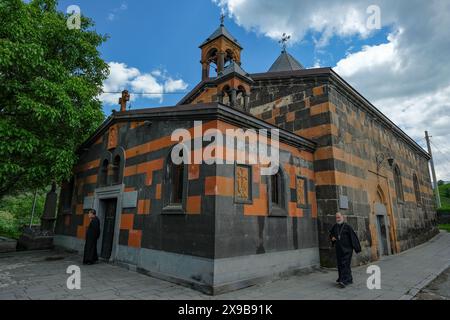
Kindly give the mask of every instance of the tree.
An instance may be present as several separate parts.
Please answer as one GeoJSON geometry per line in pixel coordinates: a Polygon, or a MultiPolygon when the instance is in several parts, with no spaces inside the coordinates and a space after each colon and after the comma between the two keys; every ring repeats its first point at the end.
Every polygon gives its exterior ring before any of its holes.
{"type": "Polygon", "coordinates": [[[437,186],[442,186],[446,183],[442,180],[439,180],[437,184],[439,185],[437,186]]]}
{"type": "Polygon", "coordinates": [[[84,16],[81,17],[81,25],[79,29],[68,28],[67,21],[70,15],[57,11],[57,0],[33,0],[29,3],[25,3],[21,0],[0,0],[0,198],[7,194],[39,188],[49,185],[52,180],[61,181],[68,178],[77,159],[76,149],[98,126],[104,118],[100,102],[97,98],[101,92],[102,84],[108,75],[108,66],[101,58],[97,47],[106,41],[106,37],[92,30],[93,22],[84,16]]]}

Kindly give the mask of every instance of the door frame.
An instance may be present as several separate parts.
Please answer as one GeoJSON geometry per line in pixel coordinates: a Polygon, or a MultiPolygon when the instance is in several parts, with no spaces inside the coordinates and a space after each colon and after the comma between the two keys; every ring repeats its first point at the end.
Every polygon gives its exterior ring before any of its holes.
{"type": "Polygon", "coordinates": [[[374,206],[374,210],[375,220],[377,231],[379,258],[386,255],[383,254],[382,250],[381,250],[384,245],[383,243],[382,245],[381,229],[381,225],[379,224],[378,217],[383,217],[384,221],[385,232],[386,234],[387,256],[392,254],[391,253],[391,249],[390,228],[390,222],[388,218],[387,209],[384,203],[375,203],[374,206]],[[381,210],[381,208],[382,207],[385,209],[381,210]],[[376,210],[378,206],[379,210],[376,210]]]}
{"type": "Polygon", "coordinates": [[[100,244],[101,242],[99,253],[99,257],[103,260],[109,260],[112,254],[113,250],[114,239],[114,235],[116,228],[115,220],[118,212],[111,213],[111,217],[114,221],[112,233],[110,237],[106,243],[105,243],[105,239],[104,237],[108,235],[103,231],[106,230],[106,223],[105,219],[107,211],[108,210],[110,210],[107,205],[113,205],[114,203],[114,208],[116,208],[117,204],[117,198],[113,197],[115,198],[104,199],[100,199],[99,207],[102,214],[102,218],[103,218],[101,222],[103,224],[101,227],[101,237],[99,238],[100,244]],[[104,258],[103,255],[103,245],[108,243],[109,241],[110,243],[110,249],[111,251],[108,258],[104,258]]]}
{"type": "Polygon", "coordinates": [[[124,190],[124,186],[125,185],[121,184],[105,187],[95,189],[94,194],[94,208],[100,221],[101,230],[99,238],[97,244],[97,249],[100,253],[102,249],[102,244],[105,212],[104,203],[102,200],[116,199],[116,206],[115,221],[111,255],[108,261],[112,262],[116,260],[118,254],[120,229],[122,206],[122,197],[124,190]]]}

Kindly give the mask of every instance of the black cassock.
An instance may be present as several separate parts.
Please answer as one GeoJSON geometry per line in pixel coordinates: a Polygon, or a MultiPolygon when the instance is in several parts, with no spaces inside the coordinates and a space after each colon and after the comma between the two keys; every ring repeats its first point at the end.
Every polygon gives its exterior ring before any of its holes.
{"type": "Polygon", "coordinates": [[[84,256],[83,263],[94,263],[98,261],[97,246],[97,241],[100,235],[100,223],[98,218],[94,217],[91,221],[88,227],[86,234],[86,238],[84,250],[84,256]]]}
{"type": "Polygon", "coordinates": [[[340,224],[335,224],[330,231],[330,241],[333,236],[337,240],[333,242],[336,250],[337,263],[338,271],[339,275],[338,282],[342,282],[347,285],[353,282],[351,270],[351,262],[353,251],[357,253],[361,253],[361,248],[359,240],[355,232],[351,226],[346,223],[340,224]]]}

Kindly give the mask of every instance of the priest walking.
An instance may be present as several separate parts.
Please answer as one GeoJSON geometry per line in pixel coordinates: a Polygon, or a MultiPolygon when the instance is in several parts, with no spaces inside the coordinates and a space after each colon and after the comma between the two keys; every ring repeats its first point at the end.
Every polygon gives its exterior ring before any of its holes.
{"type": "Polygon", "coordinates": [[[357,253],[361,253],[361,248],[359,240],[355,232],[351,226],[344,221],[344,217],[339,211],[336,215],[336,223],[330,231],[330,239],[336,250],[338,273],[339,276],[336,282],[342,289],[353,283],[353,280],[351,270],[351,263],[353,251],[357,253]]]}
{"type": "Polygon", "coordinates": [[[97,245],[97,241],[100,235],[100,224],[99,220],[96,215],[96,211],[94,209],[90,209],[88,214],[90,219],[90,223],[87,230],[86,235],[86,239],[85,243],[84,252],[83,264],[91,265],[97,262],[98,260],[97,245]]]}

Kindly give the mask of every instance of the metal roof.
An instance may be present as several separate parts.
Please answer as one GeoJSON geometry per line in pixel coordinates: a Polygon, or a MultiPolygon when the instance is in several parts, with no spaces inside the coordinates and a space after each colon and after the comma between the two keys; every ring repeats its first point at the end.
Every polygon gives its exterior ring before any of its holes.
{"type": "Polygon", "coordinates": [[[248,73],[242,69],[242,68],[239,64],[234,61],[231,61],[230,65],[229,65],[221,72],[219,72],[217,79],[219,79],[233,73],[239,74],[240,75],[246,79],[253,81],[248,73]]]}
{"type": "Polygon", "coordinates": [[[277,59],[268,71],[269,72],[293,71],[297,70],[301,70],[305,69],[301,63],[297,61],[294,57],[285,51],[283,50],[279,57],[277,59]]]}
{"type": "Polygon", "coordinates": [[[241,45],[239,43],[236,38],[233,37],[223,24],[221,24],[218,29],[211,34],[200,46],[201,47],[222,36],[226,37],[227,39],[231,41],[235,44],[240,48],[242,49],[241,45]]]}

